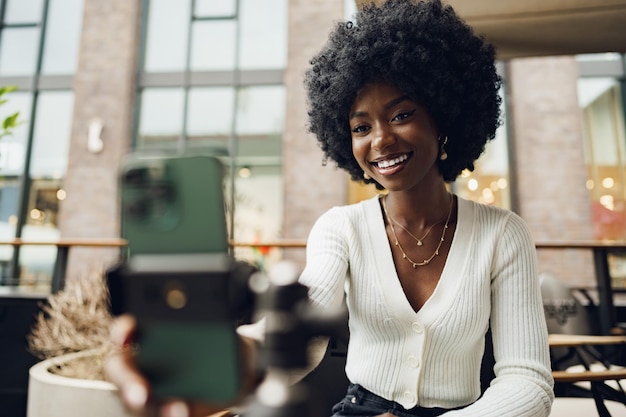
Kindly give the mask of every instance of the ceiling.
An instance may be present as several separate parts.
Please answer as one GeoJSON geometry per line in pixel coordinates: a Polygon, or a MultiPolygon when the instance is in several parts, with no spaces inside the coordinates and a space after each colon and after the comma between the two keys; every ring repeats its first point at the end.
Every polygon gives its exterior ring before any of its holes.
{"type": "MultiPolygon", "coordinates": [[[[498,49],[498,58],[505,59],[520,57],[590,53],[615,52],[626,53],[626,0],[446,0],[478,33],[482,34],[498,49]]],[[[357,0],[358,5],[370,0],[357,0]]]]}

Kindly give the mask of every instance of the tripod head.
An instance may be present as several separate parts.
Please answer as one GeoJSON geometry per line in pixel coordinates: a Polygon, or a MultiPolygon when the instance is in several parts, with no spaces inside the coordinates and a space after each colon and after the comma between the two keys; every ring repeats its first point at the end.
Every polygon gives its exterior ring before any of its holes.
{"type": "Polygon", "coordinates": [[[309,364],[307,353],[310,341],[316,336],[331,336],[342,333],[348,316],[345,308],[335,310],[323,309],[315,306],[308,300],[308,288],[297,281],[300,272],[294,264],[287,262],[282,262],[272,269],[269,276],[254,275],[250,281],[251,288],[257,293],[256,315],[265,321],[265,338],[260,351],[259,366],[266,370],[266,376],[256,392],[253,400],[244,416],[249,417],[317,417],[328,413],[328,410],[316,410],[315,389],[302,382],[293,384],[291,380],[294,372],[306,368],[309,364]]]}

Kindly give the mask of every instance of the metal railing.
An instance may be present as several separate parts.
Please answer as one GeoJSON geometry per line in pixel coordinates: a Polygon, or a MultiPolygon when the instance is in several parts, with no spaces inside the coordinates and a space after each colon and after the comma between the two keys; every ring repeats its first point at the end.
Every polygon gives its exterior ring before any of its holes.
{"type": "MultiPolygon", "coordinates": [[[[626,251],[626,241],[550,241],[535,243],[537,249],[551,249],[555,250],[576,249],[586,249],[592,251],[594,260],[595,276],[599,299],[599,307],[600,319],[607,333],[616,320],[608,258],[609,253],[626,251]]],[[[18,239],[0,240],[0,245],[8,245],[14,248],[25,246],[56,246],[57,252],[53,268],[51,282],[51,291],[56,292],[64,287],[69,251],[74,247],[101,248],[122,248],[126,246],[126,240],[119,238],[66,238],[55,241],[42,241],[18,239]]],[[[306,239],[280,239],[275,241],[247,242],[231,241],[230,245],[234,248],[297,249],[306,247],[306,239]]]]}
{"type": "Polygon", "coordinates": [[[68,259],[70,249],[74,247],[107,248],[121,248],[126,246],[126,240],[119,238],[100,238],[96,239],[84,238],[70,238],[53,241],[40,241],[17,238],[9,240],[0,240],[0,245],[6,245],[15,248],[26,246],[56,246],[57,251],[52,272],[50,291],[56,292],[63,288],[65,282],[65,278],[68,259]]]}

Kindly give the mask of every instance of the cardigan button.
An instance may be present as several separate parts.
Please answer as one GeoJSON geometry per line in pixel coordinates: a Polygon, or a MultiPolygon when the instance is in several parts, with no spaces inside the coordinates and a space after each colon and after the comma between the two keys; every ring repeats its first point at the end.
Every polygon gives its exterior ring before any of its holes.
{"type": "Polygon", "coordinates": [[[409,403],[413,403],[415,402],[415,398],[414,394],[409,391],[405,391],[403,395],[403,398],[405,402],[409,403]]]}
{"type": "Polygon", "coordinates": [[[408,365],[413,368],[418,368],[419,366],[419,359],[413,355],[410,355],[407,360],[408,365]]]}
{"type": "Polygon", "coordinates": [[[423,333],[424,329],[423,325],[421,323],[417,322],[413,322],[412,324],[412,328],[414,332],[419,334],[423,333]]]}

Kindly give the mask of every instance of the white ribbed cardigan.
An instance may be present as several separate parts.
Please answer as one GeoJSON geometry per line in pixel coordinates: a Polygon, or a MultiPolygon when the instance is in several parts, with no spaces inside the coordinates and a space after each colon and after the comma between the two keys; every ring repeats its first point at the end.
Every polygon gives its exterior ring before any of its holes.
{"type": "Polygon", "coordinates": [[[310,288],[310,296],[314,303],[325,306],[339,306],[345,293],[350,315],[349,324],[350,336],[346,368],[347,378],[380,396],[400,403],[407,409],[415,406],[453,408],[474,403],[465,409],[449,412],[446,416],[502,417],[507,416],[548,417],[553,397],[547,334],[536,267],[536,255],[533,240],[523,220],[512,212],[458,198],[458,220],[450,251],[437,287],[430,298],[418,312],[414,311],[407,300],[397,277],[378,197],[354,205],[332,208],[320,217],[311,230],[307,243],[307,262],[300,281],[310,288]],[[480,366],[484,348],[484,337],[490,323],[493,336],[496,378],[480,400],[480,366]]]}

